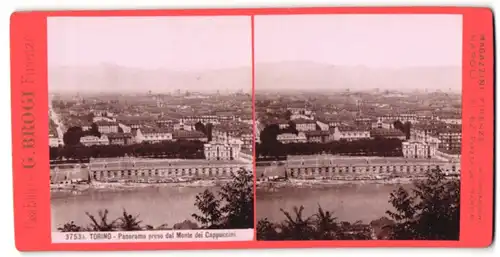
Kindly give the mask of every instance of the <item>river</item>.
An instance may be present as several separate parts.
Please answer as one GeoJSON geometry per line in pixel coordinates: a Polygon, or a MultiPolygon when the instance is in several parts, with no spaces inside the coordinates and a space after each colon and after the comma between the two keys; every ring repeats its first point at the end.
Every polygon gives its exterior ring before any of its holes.
{"type": "Polygon", "coordinates": [[[209,187],[172,187],[164,186],[162,187],[147,187],[139,188],[127,191],[113,191],[98,189],[90,189],[82,192],[76,195],[68,193],[57,192],[52,194],[51,204],[52,230],[55,231],[66,222],[74,221],[76,225],[85,226],[91,223],[85,212],[89,212],[98,218],[98,210],[109,209],[109,219],[117,218],[122,214],[124,207],[130,214],[139,215],[139,219],[143,221],[142,225],[146,225],[159,226],[166,223],[170,227],[187,219],[194,221],[194,219],[190,216],[198,210],[194,205],[196,195],[209,187]]]}
{"type": "MultiPolygon", "coordinates": [[[[96,217],[99,210],[108,209],[110,218],[117,218],[121,215],[124,208],[131,214],[139,215],[139,219],[143,221],[142,225],[148,225],[159,226],[166,223],[170,227],[187,219],[194,221],[191,215],[198,211],[194,204],[196,195],[209,187],[185,187],[164,186],[136,188],[130,191],[113,191],[98,189],[89,189],[76,195],[58,192],[52,194],[51,206],[52,226],[53,231],[67,222],[74,221],[77,225],[86,226],[90,223],[90,219],[86,216],[85,212],[93,213],[96,217]]],[[[388,201],[390,193],[401,185],[395,184],[357,183],[359,184],[341,184],[324,186],[302,187],[294,187],[288,186],[271,190],[262,188],[257,188],[257,219],[266,218],[273,221],[283,221],[284,215],[280,212],[280,208],[291,211],[293,207],[302,205],[305,207],[304,214],[309,216],[316,212],[319,204],[324,210],[333,211],[339,220],[353,222],[359,220],[367,223],[385,215],[385,211],[392,208],[388,201]]],[[[403,187],[410,187],[406,183],[403,187]]]]}
{"type": "Polygon", "coordinates": [[[257,219],[267,218],[271,221],[278,222],[286,219],[280,208],[293,214],[293,207],[303,205],[304,209],[303,213],[304,217],[312,215],[317,212],[319,204],[325,211],[333,211],[334,215],[341,221],[345,221],[354,222],[359,220],[365,223],[368,223],[385,215],[386,210],[392,210],[389,200],[390,193],[402,186],[409,189],[410,184],[389,184],[367,183],[362,184],[358,183],[352,183],[350,184],[341,184],[324,186],[302,187],[296,187],[288,186],[271,190],[263,188],[257,189],[257,219]]]}

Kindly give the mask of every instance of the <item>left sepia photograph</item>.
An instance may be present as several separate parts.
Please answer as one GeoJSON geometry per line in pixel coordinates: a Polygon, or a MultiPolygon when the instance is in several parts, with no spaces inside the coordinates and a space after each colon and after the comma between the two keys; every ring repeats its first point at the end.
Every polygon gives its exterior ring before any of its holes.
{"type": "Polygon", "coordinates": [[[252,240],[254,236],[254,204],[252,90],[251,18],[247,16],[184,16],[180,17],[49,17],[47,22],[48,44],[49,143],[50,151],[51,227],[53,242],[92,239],[105,242],[124,241],[150,241],[147,234],[133,233],[140,231],[160,231],[161,240],[186,241],[239,241],[252,240]],[[69,239],[67,232],[88,232],[69,239]]]}

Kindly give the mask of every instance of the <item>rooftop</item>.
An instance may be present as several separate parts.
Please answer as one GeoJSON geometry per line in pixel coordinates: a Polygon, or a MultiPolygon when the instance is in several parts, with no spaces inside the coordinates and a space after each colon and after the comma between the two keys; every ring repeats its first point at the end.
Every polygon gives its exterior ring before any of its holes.
{"type": "Polygon", "coordinates": [[[116,139],[127,138],[131,138],[132,136],[132,134],[130,133],[109,133],[105,135],[110,139],[116,139]]]}
{"type": "Polygon", "coordinates": [[[115,118],[117,121],[126,122],[134,122],[149,121],[153,121],[157,118],[153,117],[147,116],[119,116],[115,118]]]}
{"type": "Polygon", "coordinates": [[[363,164],[370,165],[391,165],[414,164],[426,164],[430,165],[437,164],[443,164],[448,162],[438,159],[415,159],[400,157],[353,157],[349,156],[319,155],[313,156],[289,156],[287,161],[287,165],[301,166],[303,162],[305,166],[312,166],[339,165],[359,165],[363,164]]]}
{"type": "Polygon", "coordinates": [[[293,120],[294,123],[297,124],[316,124],[316,121],[312,120],[304,119],[301,118],[293,120]]]}
{"type": "Polygon", "coordinates": [[[338,126],[339,131],[343,132],[356,131],[367,132],[369,131],[368,127],[360,126],[347,126],[341,125],[343,126],[338,126]]]}
{"type": "Polygon", "coordinates": [[[116,126],[119,125],[115,122],[112,122],[100,120],[98,121],[97,121],[94,123],[98,126],[116,126]]]}
{"type": "Polygon", "coordinates": [[[375,128],[370,131],[370,132],[372,136],[388,137],[393,136],[405,136],[405,134],[401,131],[397,129],[387,129],[379,128],[375,128]]]}
{"type": "Polygon", "coordinates": [[[188,167],[190,168],[199,166],[204,167],[208,167],[224,165],[240,165],[243,167],[249,164],[239,161],[234,160],[232,161],[213,160],[197,159],[188,160],[182,159],[157,159],[135,158],[107,158],[91,159],[90,164],[91,169],[102,169],[106,168],[109,169],[134,168],[141,167],[145,168],[148,167],[152,168],[171,167],[188,167]]]}
{"type": "Polygon", "coordinates": [[[155,127],[143,127],[145,128],[140,128],[141,133],[144,134],[161,134],[172,133],[172,131],[170,128],[162,127],[163,128],[155,127]]]}
{"type": "Polygon", "coordinates": [[[307,136],[329,136],[329,131],[315,130],[317,131],[306,131],[303,133],[307,136]]]}
{"type": "Polygon", "coordinates": [[[188,138],[207,138],[207,136],[203,133],[199,131],[190,131],[180,130],[176,130],[174,131],[173,132],[173,138],[179,139],[188,138]]]}

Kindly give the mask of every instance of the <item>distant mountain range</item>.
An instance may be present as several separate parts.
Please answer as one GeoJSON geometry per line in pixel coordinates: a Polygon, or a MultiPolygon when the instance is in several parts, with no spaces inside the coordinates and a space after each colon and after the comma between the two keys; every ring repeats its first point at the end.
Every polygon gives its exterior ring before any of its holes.
{"type": "Polygon", "coordinates": [[[461,92],[462,82],[462,75],[461,67],[416,67],[396,69],[384,68],[373,68],[362,66],[339,66],[310,62],[283,62],[281,63],[265,63],[256,65],[256,79],[255,84],[256,91],[261,90],[323,90],[332,90],[332,91],[349,89],[353,91],[368,90],[377,88],[384,90],[412,91],[417,89],[433,91],[438,90],[444,91],[461,92]]]}
{"type": "Polygon", "coordinates": [[[132,68],[113,65],[102,65],[93,67],[49,67],[49,90],[52,92],[60,91],[75,92],[147,92],[150,90],[157,93],[162,92],[173,92],[177,90],[188,91],[206,92],[225,91],[241,91],[250,93],[252,88],[251,73],[251,66],[231,69],[202,71],[198,72],[186,71],[176,71],[161,69],[153,69],[149,70],[136,68],[132,68]]]}
{"type": "MultiPolygon", "coordinates": [[[[283,62],[279,63],[257,63],[255,70],[255,87],[256,91],[276,90],[280,91],[287,90],[313,90],[332,91],[349,89],[355,91],[376,89],[387,90],[412,91],[416,89],[433,91],[437,90],[457,92],[461,92],[461,67],[417,67],[396,69],[382,68],[373,68],[361,66],[339,66],[310,62],[283,62]]],[[[58,91],[99,92],[146,92],[150,90],[156,92],[172,92],[179,89],[183,90],[203,92],[228,91],[237,91],[250,92],[252,87],[251,74],[251,66],[228,69],[199,71],[176,71],[161,69],[153,69],[149,70],[111,65],[102,65],[93,67],[49,67],[49,91],[54,92],[58,91]]]]}

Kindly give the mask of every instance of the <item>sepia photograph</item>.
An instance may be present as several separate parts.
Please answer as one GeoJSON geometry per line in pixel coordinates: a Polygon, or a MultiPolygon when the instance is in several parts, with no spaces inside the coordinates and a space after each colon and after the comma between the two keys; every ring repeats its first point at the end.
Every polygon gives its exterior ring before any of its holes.
{"type": "MultiPolygon", "coordinates": [[[[142,231],[165,230],[225,230],[250,229],[246,236],[235,240],[253,240],[254,202],[252,92],[251,18],[247,16],[222,16],[138,17],[48,17],[48,33],[49,144],[50,152],[51,225],[52,232],[142,231]]],[[[235,236],[230,234],[213,234],[218,238],[235,236]]]]}
{"type": "Polygon", "coordinates": [[[256,145],[256,196],[257,240],[459,240],[460,222],[460,168],[462,128],[462,15],[342,14],[338,15],[276,15],[256,16],[254,25],[256,145]]]}

